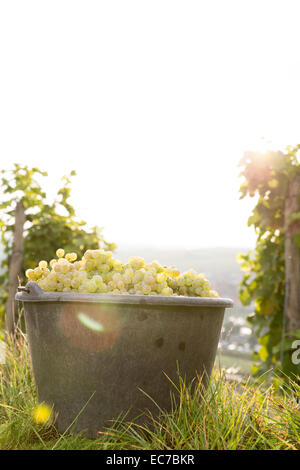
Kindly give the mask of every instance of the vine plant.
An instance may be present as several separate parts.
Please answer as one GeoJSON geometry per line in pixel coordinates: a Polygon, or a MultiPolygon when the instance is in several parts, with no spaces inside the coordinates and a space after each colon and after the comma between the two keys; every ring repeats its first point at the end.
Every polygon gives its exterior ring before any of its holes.
{"type": "Polygon", "coordinates": [[[102,229],[96,226],[88,228],[86,222],[78,220],[74,208],[70,202],[71,190],[71,178],[77,174],[73,171],[67,176],[63,176],[61,187],[58,191],[56,199],[49,204],[40,180],[47,177],[47,173],[36,167],[32,168],[14,164],[11,170],[2,170],[0,179],[1,189],[0,214],[0,228],[2,260],[0,266],[0,329],[4,324],[5,304],[7,296],[10,262],[12,256],[16,217],[16,208],[21,202],[25,213],[25,221],[23,229],[24,247],[24,255],[22,259],[22,267],[19,273],[20,283],[25,281],[25,270],[33,267],[42,259],[49,260],[55,257],[56,249],[61,246],[67,251],[76,252],[79,257],[86,249],[96,249],[100,246],[113,251],[116,245],[105,240],[102,233],[102,229]]]}
{"type": "MultiPolygon", "coordinates": [[[[255,304],[254,313],[247,317],[258,339],[259,350],[253,353],[254,362],[252,368],[253,375],[257,376],[271,369],[279,374],[282,372],[288,375],[299,375],[299,364],[295,364],[291,361],[292,347],[295,339],[300,339],[300,329],[293,331],[288,331],[288,325],[285,321],[285,297],[286,293],[285,276],[285,233],[287,229],[285,213],[287,195],[289,187],[294,179],[300,174],[300,165],[297,158],[300,145],[294,147],[288,146],[285,151],[268,151],[264,153],[250,152],[245,153],[240,163],[242,170],[240,175],[243,179],[240,187],[241,199],[248,195],[257,198],[255,206],[251,215],[248,220],[248,225],[254,227],[257,235],[256,247],[253,251],[239,255],[240,266],[245,272],[240,287],[240,300],[245,305],[250,305],[254,300],[255,304]]],[[[300,248],[300,212],[295,212],[289,217],[288,224],[294,224],[293,240],[300,248]]],[[[297,199],[300,203],[300,193],[297,199]]]]}

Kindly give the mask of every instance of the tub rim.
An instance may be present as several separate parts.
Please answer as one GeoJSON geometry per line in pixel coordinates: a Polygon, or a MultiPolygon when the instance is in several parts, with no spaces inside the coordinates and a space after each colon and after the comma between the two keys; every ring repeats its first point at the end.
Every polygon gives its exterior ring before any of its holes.
{"type": "Polygon", "coordinates": [[[123,304],[132,305],[147,305],[197,307],[215,307],[233,308],[233,302],[230,298],[200,297],[178,296],[160,296],[120,294],[81,293],[47,292],[40,288],[36,282],[30,280],[25,287],[19,286],[19,291],[14,298],[18,301],[23,302],[45,303],[54,302],[83,303],[123,304]]]}

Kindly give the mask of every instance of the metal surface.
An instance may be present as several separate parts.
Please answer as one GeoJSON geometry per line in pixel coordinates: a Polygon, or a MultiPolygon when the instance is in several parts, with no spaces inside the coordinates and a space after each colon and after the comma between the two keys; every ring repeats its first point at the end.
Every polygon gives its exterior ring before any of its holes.
{"type": "Polygon", "coordinates": [[[220,307],[232,307],[233,303],[231,299],[225,298],[174,296],[127,295],[100,294],[78,293],[46,292],[41,289],[36,282],[29,281],[25,287],[18,287],[19,292],[16,296],[16,300],[24,302],[72,302],[110,303],[140,305],[171,305],[177,306],[181,305],[187,307],[191,306],[220,307]]]}
{"type": "Polygon", "coordinates": [[[26,324],[39,400],[54,406],[55,413],[58,413],[57,426],[60,431],[65,431],[87,403],[76,423],[76,430],[86,430],[87,436],[94,437],[122,413],[130,409],[127,419],[133,418],[148,408],[156,416],[159,410],[141,389],[153,398],[161,408],[170,409],[170,390],[176,391],[166,376],[178,384],[178,371],[189,382],[198,374],[206,373],[209,377],[214,361],[225,309],[233,306],[231,299],[93,294],[45,293],[35,282],[30,282],[25,287],[30,291],[17,293],[15,299],[24,302],[26,324]]]}

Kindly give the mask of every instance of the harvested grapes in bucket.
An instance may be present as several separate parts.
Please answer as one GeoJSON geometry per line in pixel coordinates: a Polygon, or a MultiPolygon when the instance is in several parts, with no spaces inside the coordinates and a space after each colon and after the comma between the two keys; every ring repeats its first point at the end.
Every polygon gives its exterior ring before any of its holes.
{"type": "Polygon", "coordinates": [[[25,274],[30,281],[35,281],[44,291],[53,292],[61,292],[115,294],[144,295],[210,297],[218,297],[217,291],[211,290],[210,284],[203,274],[199,274],[192,269],[182,273],[173,266],[168,267],[162,265],[156,261],[146,264],[142,257],[131,257],[125,265],[118,260],[113,258],[112,252],[101,249],[86,251],[81,260],[77,260],[77,253],[65,253],[61,248],[56,251],[57,257],[49,262],[42,260],[35,269],[28,269],[25,274]]]}

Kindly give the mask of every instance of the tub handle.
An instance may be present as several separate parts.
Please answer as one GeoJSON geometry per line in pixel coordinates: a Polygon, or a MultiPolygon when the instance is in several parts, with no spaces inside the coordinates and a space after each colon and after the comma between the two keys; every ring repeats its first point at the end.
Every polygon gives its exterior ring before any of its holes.
{"type": "Polygon", "coordinates": [[[18,286],[18,292],[23,292],[30,293],[30,289],[28,287],[24,286],[18,286]]]}
{"type": "Polygon", "coordinates": [[[31,300],[37,298],[41,299],[40,298],[45,296],[45,292],[41,289],[37,283],[33,281],[29,281],[25,286],[18,286],[17,291],[18,289],[18,293],[16,295],[16,299],[19,300],[31,300]]]}

